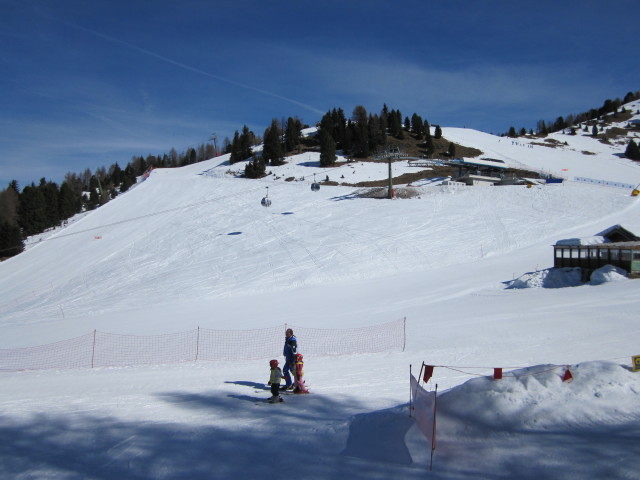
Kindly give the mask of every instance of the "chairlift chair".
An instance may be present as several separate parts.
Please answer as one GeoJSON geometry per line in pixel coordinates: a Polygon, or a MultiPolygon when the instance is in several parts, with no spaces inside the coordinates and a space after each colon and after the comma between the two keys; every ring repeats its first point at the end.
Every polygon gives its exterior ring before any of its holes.
{"type": "Polygon", "coordinates": [[[266,196],[262,198],[261,203],[262,206],[265,207],[270,207],[271,205],[271,200],[268,196],[268,188],[270,187],[266,187],[267,191],[267,192],[266,196]]]}
{"type": "Polygon", "coordinates": [[[315,177],[315,173],[314,175],[314,180],[312,184],[311,185],[311,190],[314,191],[319,191],[320,189],[320,184],[316,182],[315,177]]]}

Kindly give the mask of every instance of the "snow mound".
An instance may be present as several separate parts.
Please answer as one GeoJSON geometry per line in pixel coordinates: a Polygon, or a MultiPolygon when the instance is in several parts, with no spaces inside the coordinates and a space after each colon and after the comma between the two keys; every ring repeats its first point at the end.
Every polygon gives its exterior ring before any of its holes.
{"type": "Polygon", "coordinates": [[[507,289],[542,288],[560,288],[580,286],[584,283],[581,281],[582,273],[580,268],[571,268],[568,267],[559,269],[554,268],[533,272],[527,273],[508,283],[507,289]]]}
{"type": "Polygon", "coordinates": [[[640,401],[640,376],[629,368],[612,362],[592,361],[569,367],[573,379],[567,382],[562,381],[566,366],[542,365],[506,372],[502,380],[493,380],[490,376],[473,379],[443,394],[438,401],[439,415],[457,419],[462,424],[474,424],[479,427],[515,431],[566,426],[578,427],[591,424],[624,424],[638,416],[637,406],[640,401]]]}
{"type": "Polygon", "coordinates": [[[625,270],[615,266],[607,265],[596,270],[592,273],[590,283],[593,285],[597,285],[610,282],[615,282],[624,281],[628,280],[627,273],[625,270]]]}
{"type": "MultiPolygon", "coordinates": [[[[579,286],[585,284],[582,280],[582,270],[578,267],[566,267],[558,269],[554,268],[533,272],[527,273],[508,283],[506,289],[545,288],[562,288],[579,286]]],[[[594,270],[588,283],[592,285],[598,285],[610,282],[618,282],[628,280],[627,273],[624,269],[610,265],[607,265],[598,269],[594,270]]]]}

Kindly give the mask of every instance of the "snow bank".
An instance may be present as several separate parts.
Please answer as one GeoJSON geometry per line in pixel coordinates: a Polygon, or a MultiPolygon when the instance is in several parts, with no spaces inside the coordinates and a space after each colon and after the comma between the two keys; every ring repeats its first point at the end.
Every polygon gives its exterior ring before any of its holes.
{"type": "Polygon", "coordinates": [[[533,272],[527,273],[508,283],[507,289],[542,288],[561,288],[578,286],[583,284],[581,277],[582,273],[580,268],[567,268],[558,269],[554,268],[533,272]]]}
{"type": "Polygon", "coordinates": [[[490,377],[475,378],[443,394],[438,400],[438,412],[440,416],[455,418],[457,422],[469,423],[492,429],[500,428],[514,431],[565,426],[575,427],[593,423],[622,424],[637,416],[637,406],[640,401],[640,374],[631,371],[629,367],[610,362],[594,361],[569,367],[573,380],[563,383],[564,366],[541,365],[505,372],[502,380],[494,380],[490,377]]]}
{"type": "MultiPolygon", "coordinates": [[[[582,280],[582,270],[578,267],[567,267],[558,269],[554,268],[533,272],[529,272],[510,282],[508,282],[507,289],[544,288],[556,288],[575,287],[585,284],[582,280]]],[[[594,285],[599,285],[604,283],[624,281],[628,280],[627,273],[624,269],[610,265],[607,265],[593,271],[591,275],[589,284],[594,285]]]]}
{"type": "Polygon", "coordinates": [[[500,381],[485,377],[474,379],[444,394],[438,399],[437,442],[434,471],[440,474],[436,478],[474,478],[470,472],[493,472],[476,478],[560,479],[579,478],[636,478],[639,466],[637,440],[639,434],[637,405],[640,400],[640,375],[621,365],[607,362],[588,362],[569,367],[573,378],[570,382],[562,382],[565,366],[542,365],[510,372],[500,381]]]}
{"type": "Polygon", "coordinates": [[[607,265],[594,271],[591,276],[590,283],[593,285],[604,284],[602,283],[624,281],[628,280],[627,273],[626,271],[618,267],[610,265],[607,265]]]}

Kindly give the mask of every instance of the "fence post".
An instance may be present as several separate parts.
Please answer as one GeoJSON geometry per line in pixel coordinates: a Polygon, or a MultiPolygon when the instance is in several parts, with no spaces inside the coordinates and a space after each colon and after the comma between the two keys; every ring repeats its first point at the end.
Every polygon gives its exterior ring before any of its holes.
{"type": "Polygon", "coordinates": [[[94,368],[95,351],[96,341],[96,331],[94,328],[93,337],[92,355],[91,364],[91,368],[94,368]]]}
{"type": "Polygon", "coordinates": [[[403,347],[402,351],[404,352],[405,351],[406,343],[406,317],[405,315],[403,322],[403,347]]]}
{"type": "Polygon", "coordinates": [[[199,347],[200,329],[198,325],[197,329],[197,333],[196,348],[196,352],[195,361],[199,360],[198,359],[199,353],[199,347]]]}
{"type": "Polygon", "coordinates": [[[412,376],[412,365],[410,364],[410,392],[409,411],[409,417],[412,417],[412,408],[413,410],[412,401],[412,382],[411,384],[412,376]]]}

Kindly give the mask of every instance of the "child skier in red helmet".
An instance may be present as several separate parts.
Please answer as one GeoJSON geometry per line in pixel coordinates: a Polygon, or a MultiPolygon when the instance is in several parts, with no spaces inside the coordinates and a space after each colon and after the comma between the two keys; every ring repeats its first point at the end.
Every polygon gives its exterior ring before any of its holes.
{"type": "Polygon", "coordinates": [[[280,383],[283,375],[281,370],[278,366],[278,361],[274,359],[269,361],[270,369],[270,378],[268,383],[271,387],[271,391],[272,397],[268,399],[269,403],[275,403],[284,401],[279,393],[280,389],[280,383]]]}

